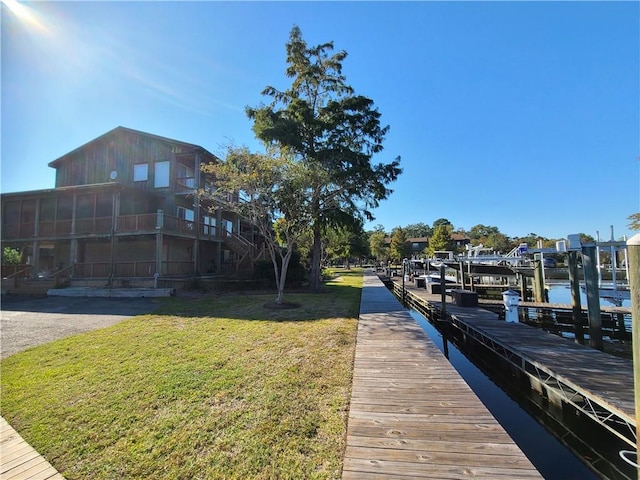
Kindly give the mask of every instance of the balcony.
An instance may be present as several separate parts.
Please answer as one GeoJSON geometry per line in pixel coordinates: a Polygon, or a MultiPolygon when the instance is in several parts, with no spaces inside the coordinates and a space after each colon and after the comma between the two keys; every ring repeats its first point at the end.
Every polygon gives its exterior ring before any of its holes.
{"type": "MultiPolygon", "coordinates": [[[[242,242],[247,248],[253,243],[244,236],[230,232],[224,228],[219,228],[214,225],[201,224],[197,230],[195,222],[172,216],[155,213],[120,216],[116,218],[116,225],[113,231],[116,235],[127,234],[138,235],[162,233],[210,240],[223,239],[229,242],[242,242]]],[[[2,226],[2,241],[66,238],[79,238],[95,236],[109,237],[112,233],[112,217],[96,217],[91,218],[76,219],[74,223],[69,219],[55,221],[39,222],[37,231],[35,223],[11,224],[2,226]]]]}
{"type": "Polygon", "coordinates": [[[197,189],[195,177],[182,177],[176,179],[176,193],[193,193],[197,189]]]}

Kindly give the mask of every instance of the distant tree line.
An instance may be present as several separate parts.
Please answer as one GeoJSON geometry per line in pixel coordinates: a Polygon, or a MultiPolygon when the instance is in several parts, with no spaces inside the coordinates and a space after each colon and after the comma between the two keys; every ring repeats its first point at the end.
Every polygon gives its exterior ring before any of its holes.
{"type": "MultiPolygon", "coordinates": [[[[419,255],[426,257],[432,257],[435,251],[450,251],[462,254],[466,248],[457,244],[454,237],[466,238],[471,246],[482,246],[501,253],[507,253],[522,243],[527,243],[531,248],[540,245],[544,248],[554,248],[557,241],[563,239],[550,239],[534,233],[521,237],[510,237],[500,231],[498,227],[479,224],[467,230],[463,228],[456,228],[447,218],[441,218],[433,222],[432,226],[422,223],[411,224],[403,227],[398,226],[387,232],[382,225],[376,226],[373,231],[368,232],[371,258],[378,262],[398,262],[413,255],[410,239],[427,239],[428,246],[419,255]]],[[[581,233],[582,242],[587,243],[596,241],[593,237],[587,234],[581,233]]]]}

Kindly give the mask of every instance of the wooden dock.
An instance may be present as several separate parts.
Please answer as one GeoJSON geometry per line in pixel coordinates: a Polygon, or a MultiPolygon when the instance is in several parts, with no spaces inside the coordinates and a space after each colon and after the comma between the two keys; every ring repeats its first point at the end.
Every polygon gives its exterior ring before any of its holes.
{"type": "MultiPolygon", "coordinates": [[[[454,327],[477,340],[529,377],[532,385],[543,390],[547,398],[567,403],[583,413],[635,448],[637,439],[636,434],[635,404],[633,378],[633,365],[631,360],[613,356],[587,346],[580,345],[570,340],[521,323],[509,323],[498,319],[498,315],[480,307],[461,307],[447,302],[446,310],[454,327]]],[[[440,309],[440,295],[430,295],[425,289],[408,287],[406,294],[409,302],[426,305],[430,308],[440,309]]],[[[395,284],[396,291],[402,287],[395,284]]]]}
{"type": "Polygon", "coordinates": [[[542,478],[535,468],[407,311],[373,273],[365,273],[356,349],[353,384],[343,471],[343,479],[407,479],[411,478],[454,479],[542,478]]]}
{"type": "Polygon", "coordinates": [[[0,480],[64,480],[64,477],[45,459],[41,456],[8,424],[4,418],[0,417],[0,480]]]}

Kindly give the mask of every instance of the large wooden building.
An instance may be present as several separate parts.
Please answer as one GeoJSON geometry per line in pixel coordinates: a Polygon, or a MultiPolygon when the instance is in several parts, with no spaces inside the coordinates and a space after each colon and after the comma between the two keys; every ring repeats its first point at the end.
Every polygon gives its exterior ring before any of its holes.
{"type": "Polygon", "coordinates": [[[198,200],[197,191],[210,191],[215,188],[214,179],[201,172],[200,164],[219,161],[214,155],[202,147],[122,127],[118,127],[51,162],[49,166],[56,169],[55,188],[51,189],[2,194],[2,246],[15,248],[22,252],[24,276],[37,277],[99,278],[111,280],[115,278],[146,278],[213,274],[237,277],[247,275],[262,252],[258,250],[259,239],[250,224],[224,208],[223,204],[203,203],[198,200]]]}

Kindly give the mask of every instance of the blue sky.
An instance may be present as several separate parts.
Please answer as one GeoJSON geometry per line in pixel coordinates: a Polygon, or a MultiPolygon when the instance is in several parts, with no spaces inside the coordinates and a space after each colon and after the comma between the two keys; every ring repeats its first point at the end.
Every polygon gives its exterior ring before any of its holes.
{"type": "Polygon", "coordinates": [[[298,25],[310,46],[332,40],[336,49],[348,51],[343,72],[357,93],[372,98],[390,129],[383,151],[373,162],[388,162],[400,154],[404,173],[392,186],[394,192],[375,212],[376,218],[366,229],[381,223],[386,229],[445,218],[465,230],[478,224],[491,225],[512,237],[536,233],[551,239],[582,232],[608,239],[613,224],[616,238],[630,234],[627,217],[640,210],[640,2],[37,2],[25,3],[28,15],[17,15],[2,2],[2,120],[1,171],[3,192],[49,188],[54,186],[54,172],[47,163],[119,125],[200,145],[217,154],[230,142],[259,150],[243,108],[268,101],[259,94],[267,84],[285,90],[285,45],[292,25],[298,25]]]}

